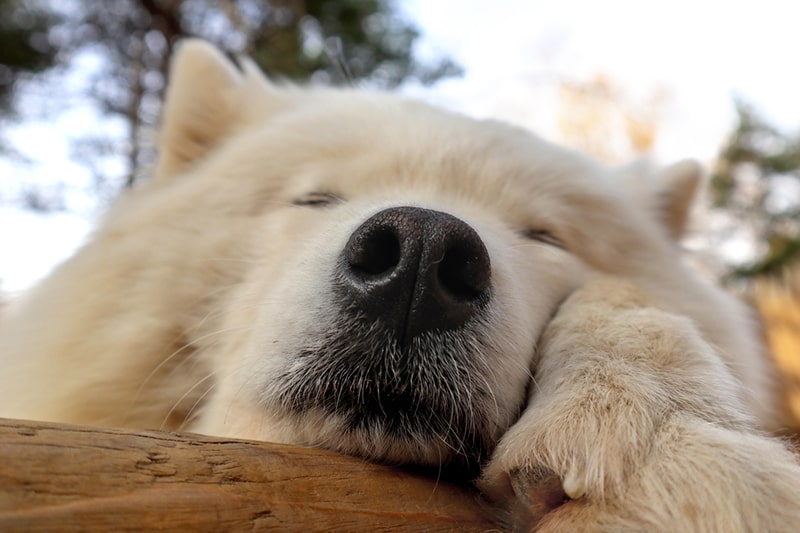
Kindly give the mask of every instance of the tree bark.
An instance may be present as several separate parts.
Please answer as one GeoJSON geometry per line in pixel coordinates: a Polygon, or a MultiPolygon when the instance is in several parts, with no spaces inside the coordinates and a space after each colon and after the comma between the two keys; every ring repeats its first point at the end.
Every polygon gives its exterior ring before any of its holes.
{"type": "Polygon", "coordinates": [[[197,435],[112,429],[0,419],[0,531],[234,531],[484,531],[494,529],[474,489],[320,450],[197,435]]]}

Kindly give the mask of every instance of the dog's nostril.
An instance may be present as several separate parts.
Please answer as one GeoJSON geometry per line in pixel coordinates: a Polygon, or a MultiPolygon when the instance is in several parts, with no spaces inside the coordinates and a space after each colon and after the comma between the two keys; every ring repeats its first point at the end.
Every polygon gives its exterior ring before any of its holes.
{"type": "Polygon", "coordinates": [[[443,289],[453,297],[459,300],[466,301],[473,300],[480,297],[483,292],[490,286],[490,270],[480,251],[473,250],[465,246],[458,246],[447,251],[438,269],[438,279],[443,289]]]}
{"type": "Polygon", "coordinates": [[[395,268],[400,262],[401,248],[400,242],[396,234],[389,229],[381,229],[368,234],[361,234],[358,242],[354,243],[346,248],[346,258],[352,272],[369,276],[374,276],[389,272],[395,268]]]}

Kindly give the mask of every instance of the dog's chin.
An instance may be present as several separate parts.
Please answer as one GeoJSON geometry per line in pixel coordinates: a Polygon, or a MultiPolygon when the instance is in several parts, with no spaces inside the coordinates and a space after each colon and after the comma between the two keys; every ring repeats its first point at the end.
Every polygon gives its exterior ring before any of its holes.
{"type": "Polygon", "coordinates": [[[503,430],[498,421],[509,417],[500,415],[487,364],[487,354],[494,352],[486,343],[485,325],[475,320],[456,330],[427,332],[413,339],[408,346],[401,346],[379,322],[368,323],[362,316],[341,320],[321,334],[312,335],[312,340],[289,356],[262,396],[262,404],[271,411],[281,413],[292,422],[303,443],[383,462],[441,469],[463,476],[472,475],[487,457],[503,430]]]}
{"type": "Polygon", "coordinates": [[[478,451],[479,445],[467,450],[465,445],[461,450],[455,450],[453,445],[436,436],[416,435],[412,437],[399,437],[378,426],[352,429],[347,419],[314,408],[301,414],[284,412],[274,418],[291,436],[288,441],[295,444],[324,449],[379,463],[408,469],[436,477],[459,481],[470,481],[476,479],[485,460],[485,452],[478,451]]]}

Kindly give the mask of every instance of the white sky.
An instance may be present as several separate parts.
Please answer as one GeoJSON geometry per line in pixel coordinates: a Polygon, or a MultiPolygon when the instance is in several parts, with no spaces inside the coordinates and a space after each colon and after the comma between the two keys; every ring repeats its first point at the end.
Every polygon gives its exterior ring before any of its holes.
{"type": "MultiPolygon", "coordinates": [[[[733,96],[738,95],[754,105],[769,120],[791,131],[800,131],[800,3],[789,0],[727,1],[672,0],[668,2],[567,0],[553,1],[497,0],[492,2],[459,0],[412,0],[399,3],[424,30],[420,52],[448,54],[467,70],[463,78],[447,80],[430,89],[408,87],[407,92],[476,116],[492,116],[530,127],[551,138],[556,136],[552,80],[554,75],[582,81],[602,72],[620,84],[632,99],[643,98],[660,88],[667,88],[671,98],[655,149],[657,158],[668,161],[690,156],[709,162],[734,120],[733,96]]],[[[0,278],[4,290],[14,291],[28,286],[74,249],[89,229],[91,214],[37,216],[0,204],[0,278]]],[[[67,139],[71,133],[93,122],[90,111],[77,109],[55,121],[47,120],[11,132],[20,149],[36,163],[28,168],[0,162],[0,200],[10,184],[18,183],[21,174],[26,181],[44,180],[55,173],[79,184],[88,180],[87,172],[70,160],[67,139]]]]}
{"type": "Polygon", "coordinates": [[[728,132],[734,118],[733,95],[754,103],[767,119],[792,130],[800,129],[800,2],[788,0],[741,1],[675,0],[664,2],[612,0],[596,1],[587,0],[474,2],[453,0],[412,1],[403,4],[426,31],[427,40],[468,68],[464,79],[445,82],[437,89],[440,96],[451,100],[456,107],[474,114],[500,116],[551,134],[553,123],[552,109],[536,100],[536,81],[552,71],[573,79],[585,79],[602,72],[617,80],[634,98],[643,97],[662,86],[670,90],[672,104],[656,151],[664,160],[691,156],[706,160],[712,157],[723,135],[728,132]]]}

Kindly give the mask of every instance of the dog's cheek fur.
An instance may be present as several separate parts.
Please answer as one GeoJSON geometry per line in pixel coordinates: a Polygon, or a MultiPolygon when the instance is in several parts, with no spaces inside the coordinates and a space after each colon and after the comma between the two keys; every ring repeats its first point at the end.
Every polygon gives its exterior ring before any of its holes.
{"type": "Polygon", "coordinates": [[[258,404],[258,398],[265,383],[282,362],[280,356],[312,330],[316,321],[326,314],[325,305],[331,300],[325,297],[329,291],[323,271],[333,269],[336,255],[327,253],[329,264],[323,264],[324,249],[332,250],[339,244],[326,223],[330,217],[309,209],[288,206],[263,215],[249,245],[248,273],[242,283],[233,288],[223,309],[225,314],[220,327],[221,335],[210,338],[201,354],[212,369],[215,384],[193,429],[201,432],[292,443],[297,441],[289,427],[258,404]]]}

